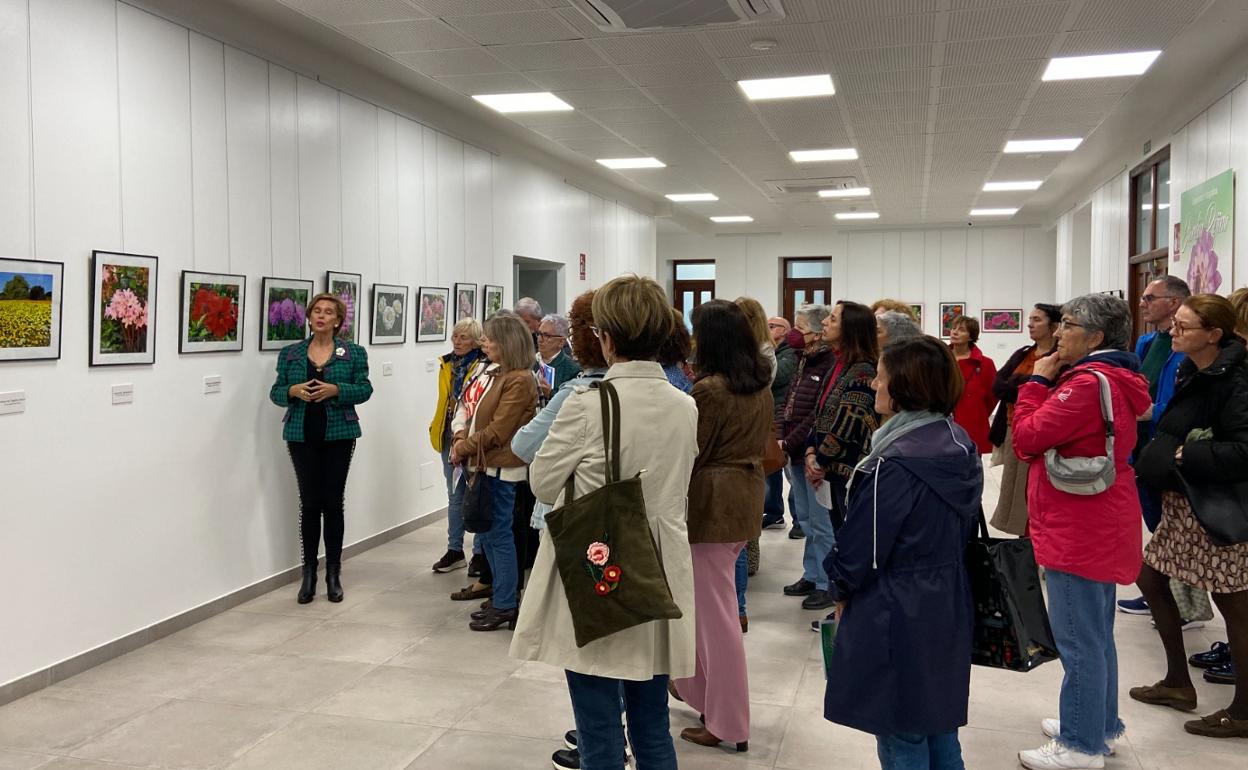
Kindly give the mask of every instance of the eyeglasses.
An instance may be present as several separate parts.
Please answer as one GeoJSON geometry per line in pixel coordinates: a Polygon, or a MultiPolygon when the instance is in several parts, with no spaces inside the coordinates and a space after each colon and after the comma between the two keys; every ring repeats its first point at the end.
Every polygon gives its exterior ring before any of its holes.
{"type": "Polygon", "coordinates": [[[549,340],[554,339],[565,339],[564,335],[551,334],[542,332],[538,332],[537,335],[539,339],[549,340]]]}
{"type": "Polygon", "coordinates": [[[1062,330],[1067,330],[1073,328],[1087,328],[1082,324],[1071,321],[1064,320],[1064,319],[1058,323],[1058,328],[1062,330]]]}
{"type": "Polygon", "coordinates": [[[1152,303],[1154,301],[1161,299],[1176,299],[1178,298],[1171,295],[1160,295],[1144,294],[1141,298],[1142,302],[1147,305],[1152,303]]]}
{"type": "Polygon", "coordinates": [[[1207,329],[1208,327],[1202,324],[1190,325],[1185,324],[1176,320],[1172,325],[1172,330],[1179,334],[1183,334],[1189,331],[1200,329],[1207,329]]]}
{"type": "Polygon", "coordinates": [[[767,325],[770,329],[786,328],[786,324],[774,323],[770,323],[770,321],[767,325]]]}

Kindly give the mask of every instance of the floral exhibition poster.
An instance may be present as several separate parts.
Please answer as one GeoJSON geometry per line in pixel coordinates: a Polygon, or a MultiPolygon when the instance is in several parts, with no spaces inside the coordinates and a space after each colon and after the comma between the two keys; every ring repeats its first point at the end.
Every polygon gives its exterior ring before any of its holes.
{"type": "Polygon", "coordinates": [[[1186,255],[1188,262],[1186,280],[1193,293],[1217,293],[1222,285],[1232,286],[1229,274],[1232,263],[1234,228],[1234,171],[1229,170],[1183,192],[1181,196],[1181,245],[1180,254],[1186,255]],[[1223,267],[1228,273],[1224,282],[1223,267]]]}

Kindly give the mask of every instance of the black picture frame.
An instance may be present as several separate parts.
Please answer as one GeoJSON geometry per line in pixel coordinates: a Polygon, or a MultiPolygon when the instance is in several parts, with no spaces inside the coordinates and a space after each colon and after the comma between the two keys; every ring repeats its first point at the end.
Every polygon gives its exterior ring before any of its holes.
{"type": "Polygon", "coordinates": [[[178,338],[179,355],[243,351],[245,330],[244,324],[247,295],[247,279],[245,275],[184,270],[181,273],[179,293],[178,338]],[[191,321],[190,314],[195,300],[190,289],[193,283],[233,286],[237,287],[237,298],[233,301],[236,307],[235,330],[235,339],[231,341],[202,341],[190,339],[189,328],[191,321]]]}
{"type": "Polygon", "coordinates": [[[262,278],[261,294],[259,346],[260,351],[278,351],[292,344],[296,344],[308,336],[308,326],[306,316],[306,308],[315,294],[315,282],[309,279],[266,276],[262,278]],[[279,314],[275,319],[274,301],[279,303],[290,298],[290,320],[282,320],[279,314]],[[278,325],[283,325],[288,336],[270,339],[271,331],[278,325]],[[292,335],[297,328],[300,333],[297,338],[292,335]],[[302,318],[302,324],[298,323],[298,318],[302,318]],[[275,291],[280,294],[270,296],[275,291]]]}
{"type": "MultiPolygon", "coordinates": [[[[91,256],[91,271],[88,315],[89,319],[89,366],[94,367],[136,365],[154,365],[156,355],[159,260],[157,256],[93,249],[91,256]],[[122,322],[123,347],[142,347],[141,350],[106,351],[100,339],[105,330],[105,320],[119,320],[105,317],[107,312],[102,305],[105,291],[109,292],[110,303],[119,292],[130,290],[143,312],[143,327],[122,322]],[[128,270],[147,270],[145,296],[138,298],[130,284],[139,276],[130,274],[128,270]],[[107,271],[109,267],[126,269],[127,273],[117,280],[115,271],[107,271]],[[105,285],[116,279],[123,288],[112,288],[105,285]],[[138,328],[143,328],[142,334],[137,333],[138,328]],[[128,325],[133,331],[125,331],[128,325]]],[[[115,328],[109,323],[110,331],[115,328]]]]}
{"type": "Polygon", "coordinates": [[[472,283],[456,282],[454,286],[454,291],[452,296],[454,305],[454,321],[457,323],[465,318],[475,318],[477,313],[478,284],[472,283]],[[462,292],[469,292],[469,301],[465,303],[461,301],[462,292]],[[464,313],[465,309],[469,311],[464,313]]]}
{"type": "Polygon", "coordinates": [[[341,296],[340,291],[335,291],[335,283],[353,285],[354,291],[349,300],[343,300],[348,307],[348,316],[344,321],[337,336],[342,339],[358,344],[360,339],[359,318],[363,283],[361,274],[336,271],[327,271],[326,275],[325,292],[341,296]]]}
{"type": "Polygon", "coordinates": [[[443,341],[447,339],[450,326],[450,291],[448,287],[418,287],[415,313],[417,334],[416,343],[443,341]],[[425,317],[428,311],[434,314],[432,318],[425,317]],[[441,309],[439,312],[436,302],[441,300],[441,309]]]}
{"type": "Polygon", "coordinates": [[[407,341],[407,316],[409,312],[409,287],[405,285],[395,285],[375,283],[372,286],[372,311],[370,317],[370,345],[381,345],[402,344],[407,341]],[[390,326],[386,326],[386,320],[390,315],[386,313],[387,307],[379,303],[379,299],[384,300],[389,306],[390,313],[395,314],[390,326]],[[400,307],[396,310],[392,303],[401,294],[400,307]],[[387,333],[387,329],[397,329],[398,334],[387,333]]]}

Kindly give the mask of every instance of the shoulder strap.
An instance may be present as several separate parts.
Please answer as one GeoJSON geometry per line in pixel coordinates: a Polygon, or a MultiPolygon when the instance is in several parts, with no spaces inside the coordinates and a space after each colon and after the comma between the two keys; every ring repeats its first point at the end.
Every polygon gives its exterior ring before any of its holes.
{"type": "Polygon", "coordinates": [[[1112,395],[1107,377],[1099,371],[1091,370],[1098,380],[1099,390],[1099,396],[1103,420],[1105,425],[1106,439],[1106,456],[1113,460],[1114,432],[1114,419],[1112,401],[1112,395]]]}
{"type": "MultiPolygon", "coordinates": [[[[604,450],[606,458],[606,484],[612,484],[619,480],[621,472],[620,445],[620,435],[621,427],[619,399],[615,387],[608,381],[604,379],[589,384],[589,389],[599,390],[602,415],[604,450]]],[[[572,472],[565,483],[564,505],[574,500],[574,489],[575,471],[572,472]]]]}

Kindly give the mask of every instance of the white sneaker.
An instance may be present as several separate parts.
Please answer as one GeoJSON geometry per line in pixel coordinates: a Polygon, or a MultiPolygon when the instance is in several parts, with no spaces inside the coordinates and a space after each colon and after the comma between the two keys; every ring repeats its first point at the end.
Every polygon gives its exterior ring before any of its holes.
{"type": "Polygon", "coordinates": [[[1087,754],[1064,747],[1055,739],[1038,749],[1022,751],[1017,755],[1021,764],[1030,770],[1102,770],[1104,766],[1104,758],[1100,755],[1087,754]]]}
{"type": "MultiPolygon", "coordinates": [[[[1046,737],[1053,738],[1059,737],[1060,733],[1060,719],[1056,718],[1044,718],[1041,723],[1042,730],[1046,737]]],[[[1118,738],[1106,740],[1110,756],[1115,755],[1118,742],[1118,738]]]]}

